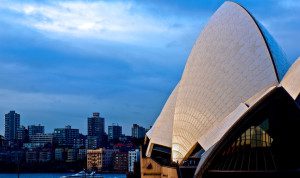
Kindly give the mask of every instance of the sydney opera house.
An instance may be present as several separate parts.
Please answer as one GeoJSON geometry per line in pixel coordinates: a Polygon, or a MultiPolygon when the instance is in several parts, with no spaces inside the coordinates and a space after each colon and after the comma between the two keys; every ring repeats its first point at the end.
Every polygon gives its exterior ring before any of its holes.
{"type": "Polygon", "coordinates": [[[161,112],[150,131],[146,135],[145,142],[142,148],[141,167],[141,177],[161,177],[186,178],[193,177],[202,178],[225,177],[300,177],[300,59],[290,65],[281,49],[265,28],[243,7],[233,2],[225,2],[213,15],[195,43],[187,61],[181,78],[166,102],[161,112]]]}

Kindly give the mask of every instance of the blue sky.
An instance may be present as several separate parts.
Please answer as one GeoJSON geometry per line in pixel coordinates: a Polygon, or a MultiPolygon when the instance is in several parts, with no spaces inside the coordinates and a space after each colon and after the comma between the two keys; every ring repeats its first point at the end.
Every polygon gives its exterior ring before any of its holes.
{"type": "MultiPolygon", "coordinates": [[[[134,122],[147,127],[153,124],[169,94],[180,78],[186,60],[197,37],[212,14],[225,1],[215,0],[186,1],[182,0],[162,1],[157,0],[147,1],[6,1],[0,0],[0,114],[3,118],[5,113],[14,110],[21,114],[21,124],[26,126],[30,124],[42,124],[46,126],[46,132],[52,132],[55,127],[63,127],[68,124],[80,129],[81,133],[86,133],[86,118],[96,111],[106,118],[106,126],[115,123],[122,125],[125,133],[129,135],[131,126],[134,122]]],[[[240,0],[238,2],[248,9],[269,31],[284,50],[291,63],[299,56],[300,27],[300,2],[296,0],[266,0],[262,1],[240,0]]],[[[4,119],[0,119],[0,134],[3,134],[4,119]]]]}

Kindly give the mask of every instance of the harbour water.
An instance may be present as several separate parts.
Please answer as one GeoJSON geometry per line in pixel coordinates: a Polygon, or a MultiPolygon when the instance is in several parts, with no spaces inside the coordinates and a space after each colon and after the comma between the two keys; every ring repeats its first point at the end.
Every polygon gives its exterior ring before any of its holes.
{"type": "MultiPolygon", "coordinates": [[[[23,173],[19,175],[19,178],[60,178],[62,176],[75,174],[73,173],[23,173]]],[[[126,175],[124,174],[98,174],[106,178],[126,178],[126,175]]],[[[0,174],[0,178],[18,178],[18,176],[17,174],[1,173],[0,174]]]]}

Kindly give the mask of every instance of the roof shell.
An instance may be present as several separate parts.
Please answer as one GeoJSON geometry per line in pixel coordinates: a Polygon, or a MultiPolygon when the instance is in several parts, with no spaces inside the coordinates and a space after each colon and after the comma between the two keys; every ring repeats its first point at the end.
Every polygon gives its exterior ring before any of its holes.
{"type": "Polygon", "coordinates": [[[270,34],[263,25],[253,18],[257,24],[262,33],[267,45],[272,58],[273,64],[275,66],[276,72],[277,77],[279,81],[281,81],[288,70],[290,66],[290,64],[287,59],[286,55],[276,41],[270,34]]]}
{"type": "Polygon", "coordinates": [[[281,83],[281,84],[284,88],[291,96],[294,100],[295,99],[299,96],[300,92],[300,57],[299,57],[290,68],[284,77],[281,83]]]}
{"type": "Polygon", "coordinates": [[[151,150],[152,144],[156,144],[168,147],[172,147],[172,143],[173,123],[174,118],[175,102],[176,104],[177,93],[179,84],[177,84],[177,85],[166,102],[161,112],[156,121],[150,130],[146,133],[148,137],[150,140],[148,149],[147,153],[147,157],[151,155],[151,150]]]}
{"type": "Polygon", "coordinates": [[[174,116],[172,146],[172,157],[174,161],[180,161],[188,155],[193,147],[197,142],[206,150],[212,146],[218,139],[212,138],[216,135],[222,136],[229,128],[231,124],[220,130],[216,129],[223,123],[233,123],[236,121],[227,119],[238,119],[237,117],[244,108],[242,104],[258,93],[263,93],[273,86],[278,85],[277,72],[264,37],[252,16],[243,8],[235,3],[229,2],[225,2],[212,17],[196,42],[188,59],[178,90],[174,116]],[[221,133],[212,134],[217,130],[221,133]],[[234,111],[240,113],[235,115],[234,111]]]}

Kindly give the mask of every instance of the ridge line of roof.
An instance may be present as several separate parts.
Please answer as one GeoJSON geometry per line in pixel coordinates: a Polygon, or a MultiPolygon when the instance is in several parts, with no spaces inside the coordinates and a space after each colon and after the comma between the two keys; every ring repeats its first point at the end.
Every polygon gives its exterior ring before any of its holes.
{"type": "Polygon", "coordinates": [[[271,51],[270,47],[264,34],[258,23],[252,14],[244,7],[240,4],[236,2],[228,1],[225,2],[236,4],[237,5],[247,12],[247,13],[251,18],[259,30],[261,35],[262,36],[265,43],[272,62],[275,73],[278,83],[280,83],[281,80],[280,80],[276,65],[272,54],[271,51]]]}

